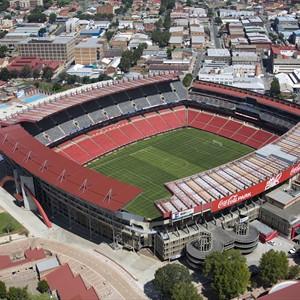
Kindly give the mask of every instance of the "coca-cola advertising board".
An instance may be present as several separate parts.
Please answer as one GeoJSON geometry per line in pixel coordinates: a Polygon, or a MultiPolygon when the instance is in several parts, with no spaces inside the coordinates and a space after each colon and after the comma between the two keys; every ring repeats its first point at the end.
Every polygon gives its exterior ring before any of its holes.
{"type": "Polygon", "coordinates": [[[296,164],[281,172],[275,176],[267,180],[261,182],[255,185],[237,193],[231,195],[212,202],[211,211],[214,212],[221,210],[234,205],[240,203],[257,195],[263,192],[268,190],[277,185],[300,173],[300,162],[296,164]]]}

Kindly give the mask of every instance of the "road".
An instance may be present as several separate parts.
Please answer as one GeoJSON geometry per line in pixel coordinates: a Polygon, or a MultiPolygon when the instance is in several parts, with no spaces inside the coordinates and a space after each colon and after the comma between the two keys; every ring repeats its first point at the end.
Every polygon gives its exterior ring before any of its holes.
{"type": "MultiPolygon", "coordinates": [[[[95,248],[100,246],[71,233],[54,224],[52,228],[48,229],[40,219],[33,213],[15,205],[15,199],[2,188],[0,186],[0,206],[11,215],[29,231],[30,235],[36,237],[38,242],[34,246],[40,245],[49,250],[68,257],[80,264],[86,266],[86,269],[91,275],[95,274],[94,278],[101,278],[101,287],[96,286],[96,289],[100,289],[101,299],[113,300],[116,299],[126,299],[135,300],[146,299],[142,289],[142,284],[132,279],[132,277],[113,260],[98,253],[95,253],[95,248]]],[[[8,243],[7,248],[16,244],[14,243],[8,243]]],[[[108,250],[103,253],[108,254],[108,250]]],[[[129,252],[127,256],[131,256],[129,252]]]]}
{"type": "Polygon", "coordinates": [[[210,31],[211,37],[210,35],[211,41],[212,42],[214,43],[214,47],[217,48],[222,48],[220,38],[218,38],[218,26],[213,22],[215,21],[211,20],[210,25],[210,31]]]}
{"type": "Polygon", "coordinates": [[[205,55],[205,50],[202,50],[196,54],[196,57],[193,70],[192,74],[194,78],[196,78],[198,74],[201,67],[202,62],[203,58],[204,53],[205,55]]]}

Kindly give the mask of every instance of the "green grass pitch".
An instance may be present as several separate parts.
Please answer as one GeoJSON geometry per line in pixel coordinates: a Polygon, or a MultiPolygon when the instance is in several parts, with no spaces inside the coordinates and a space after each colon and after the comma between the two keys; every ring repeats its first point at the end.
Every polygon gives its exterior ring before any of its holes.
{"type": "Polygon", "coordinates": [[[252,151],[252,148],[213,134],[196,129],[190,128],[183,128],[141,141],[132,144],[100,158],[90,163],[88,167],[110,176],[139,187],[143,190],[143,193],[127,205],[126,209],[130,212],[152,219],[160,216],[159,211],[155,208],[154,201],[165,198],[171,195],[164,186],[164,183],[200,172],[217,166],[240,157],[252,151]]]}

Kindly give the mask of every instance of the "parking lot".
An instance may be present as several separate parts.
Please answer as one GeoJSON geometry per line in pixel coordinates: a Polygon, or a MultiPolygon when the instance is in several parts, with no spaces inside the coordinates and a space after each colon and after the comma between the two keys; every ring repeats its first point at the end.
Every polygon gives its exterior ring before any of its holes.
{"type": "Polygon", "coordinates": [[[259,243],[256,250],[252,253],[246,256],[249,267],[251,265],[258,265],[260,259],[262,255],[272,249],[278,251],[282,251],[289,255],[288,252],[290,249],[294,247],[294,243],[291,241],[283,237],[279,236],[271,240],[275,243],[273,245],[270,243],[259,243]]]}

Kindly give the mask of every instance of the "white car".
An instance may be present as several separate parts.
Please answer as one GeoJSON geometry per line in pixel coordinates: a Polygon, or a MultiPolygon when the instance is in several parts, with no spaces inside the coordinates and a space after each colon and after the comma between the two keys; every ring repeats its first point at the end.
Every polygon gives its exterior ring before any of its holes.
{"type": "Polygon", "coordinates": [[[273,246],[277,245],[276,244],[275,242],[271,240],[272,241],[268,241],[267,243],[273,246]]]}
{"type": "Polygon", "coordinates": [[[291,248],[288,252],[290,254],[295,254],[296,253],[296,249],[295,248],[291,248]]]}

